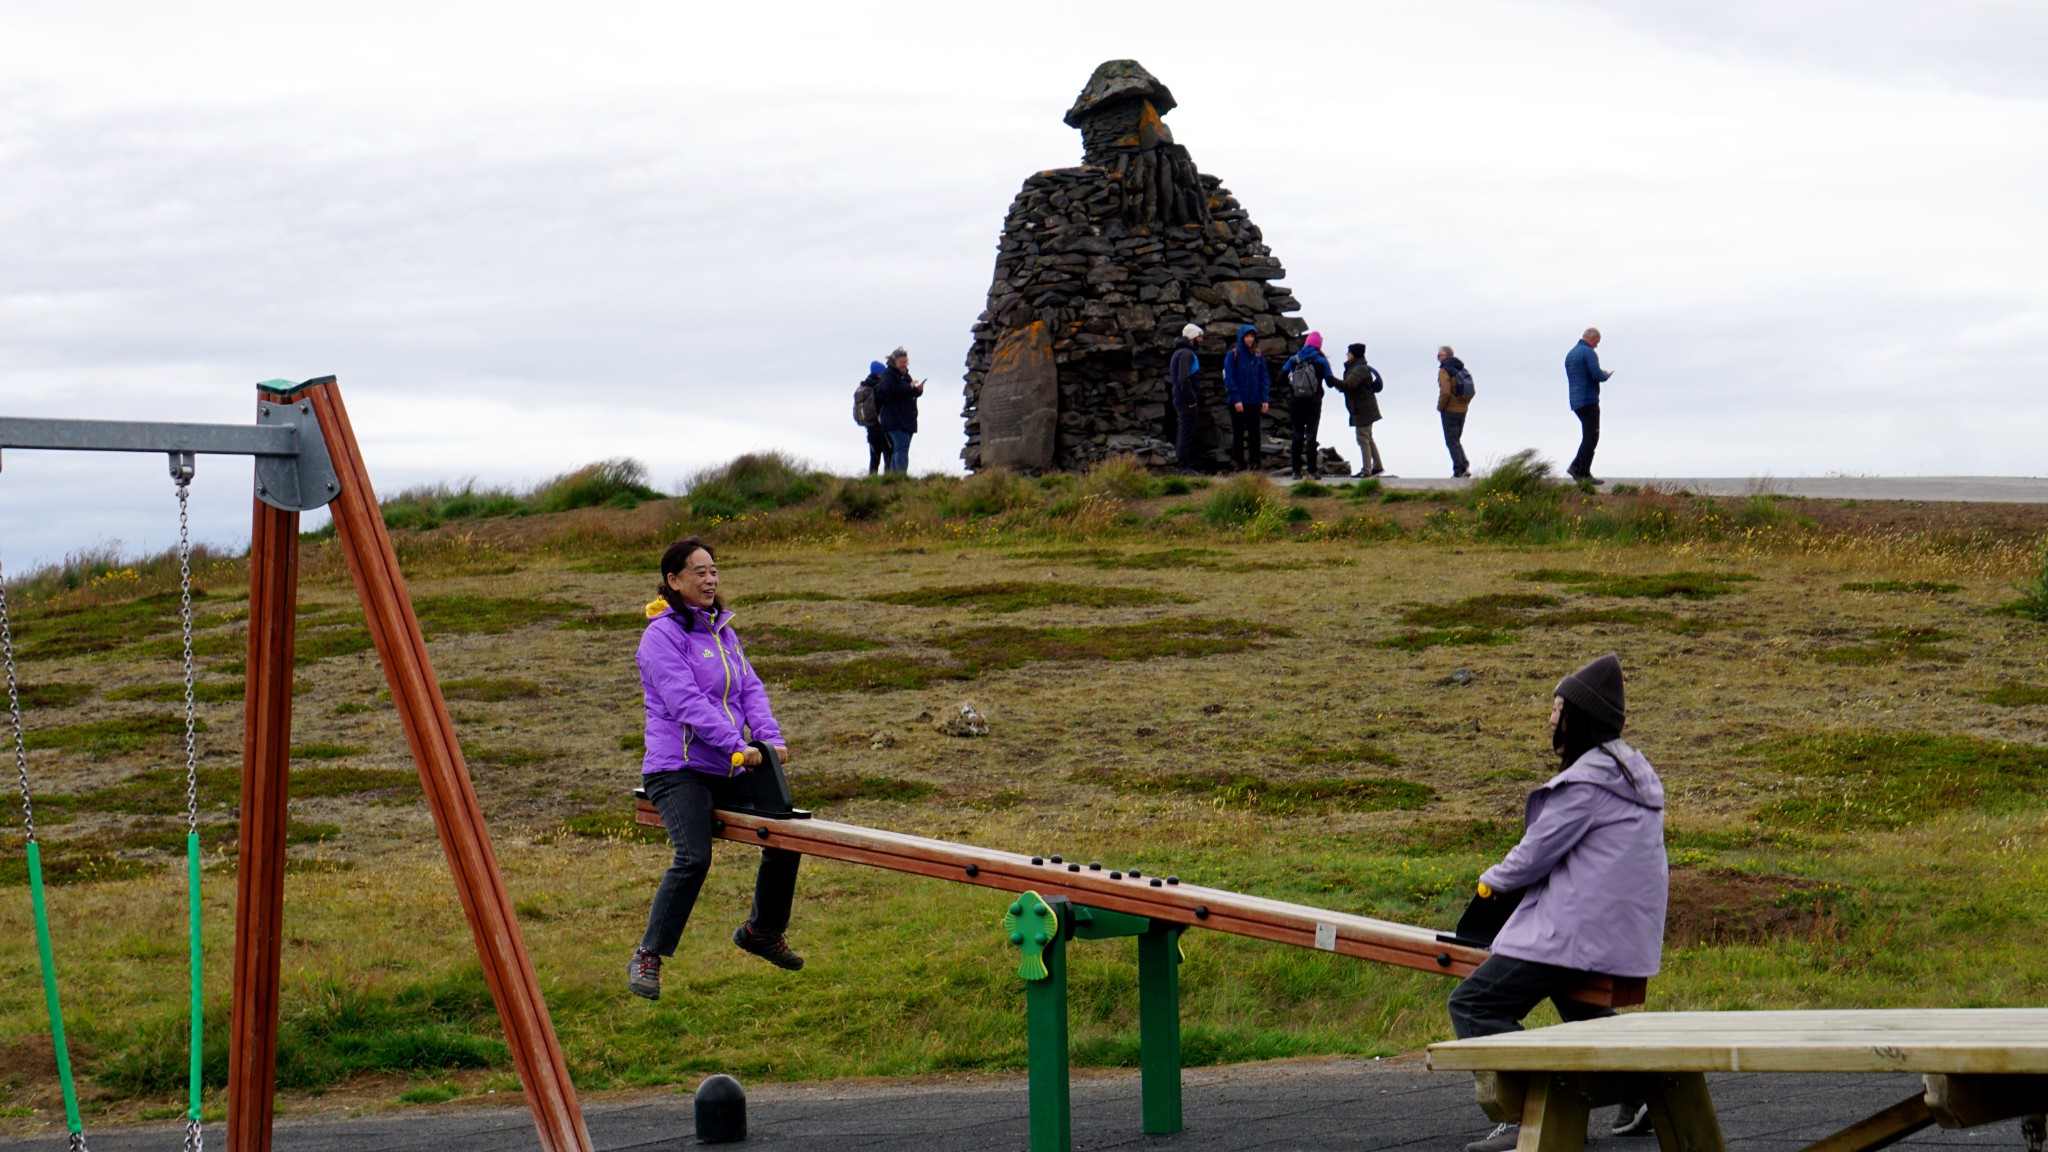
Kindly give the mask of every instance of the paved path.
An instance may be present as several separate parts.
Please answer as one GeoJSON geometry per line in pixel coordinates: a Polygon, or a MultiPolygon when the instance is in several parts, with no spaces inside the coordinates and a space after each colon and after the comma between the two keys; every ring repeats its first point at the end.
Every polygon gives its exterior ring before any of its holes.
{"type": "MultiPolygon", "coordinates": [[[[1153,1138],[1140,1134],[1137,1074],[1084,1075],[1073,1083],[1075,1149],[1142,1149],[1169,1152],[1415,1149],[1454,1152],[1488,1128],[1465,1074],[1428,1072],[1413,1057],[1392,1061],[1324,1060],[1285,1061],[1190,1070],[1184,1076],[1186,1132],[1153,1138]]],[[[1026,1085],[1022,1078],[767,1085],[749,1092],[750,1139],[741,1148],[772,1152],[843,1150],[941,1152],[1020,1151],[1027,1146],[1026,1085]]],[[[1731,1152],[1791,1152],[1849,1123],[1919,1091],[1919,1077],[1731,1074],[1709,1076],[1731,1152]]],[[[391,1111],[351,1120],[317,1119],[280,1121],[274,1146],[281,1152],[395,1152],[423,1149],[452,1152],[537,1148],[537,1138],[524,1110],[453,1105],[391,1111]]],[[[610,1152],[695,1149],[690,1098],[680,1093],[586,1104],[587,1123],[598,1148],[610,1152]]],[[[91,1147],[101,1152],[156,1152],[177,1146],[181,1127],[155,1126],[91,1133],[91,1147]]],[[[2022,1149],[2017,1121],[1959,1132],[1929,1129],[1904,1144],[2022,1149]]],[[[1593,1132],[1609,1152],[1655,1152],[1655,1140],[1606,1138],[1612,1108],[1595,1113],[1593,1132]]],[[[64,1141],[53,1138],[0,1144],[2,1148],[58,1152],[64,1141]]]]}
{"type": "MultiPolygon", "coordinates": [[[[1619,484],[1657,487],[1666,491],[1685,490],[1705,495],[1734,496],[1769,493],[1816,499],[1945,502],[2048,503],[2048,477],[1847,477],[1635,477],[1605,476],[1608,490],[1619,484]]],[[[1434,476],[1382,476],[1382,483],[1388,488],[1460,490],[1469,485],[1471,480],[1434,476]]],[[[1349,480],[1324,478],[1324,483],[1343,484],[1349,480]]],[[[1285,472],[1274,474],[1277,481],[1288,482],[1285,472]]]]}

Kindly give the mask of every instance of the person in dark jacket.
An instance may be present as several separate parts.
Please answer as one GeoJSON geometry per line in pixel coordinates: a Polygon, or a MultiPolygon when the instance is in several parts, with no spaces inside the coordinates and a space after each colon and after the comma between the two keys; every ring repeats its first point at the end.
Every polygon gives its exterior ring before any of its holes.
{"type": "Polygon", "coordinates": [[[1240,326],[1235,342],[1223,362],[1226,399],[1230,405],[1233,439],[1231,453],[1233,467],[1240,471],[1256,471],[1262,468],[1261,418],[1269,409],[1271,379],[1268,362],[1258,349],[1254,325],[1240,326]]]}
{"type": "Polygon", "coordinates": [[[1581,424],[1582,436],[1578,451],[1566,470],[1573,479],[1599,484],[1603,482],[1592,476],[1592,463],[1600,432],[1600,385],[1611,377],[1613,372],[1602,370],[1596,351],[1602,337],[1597,328],[1588,328],[1565,359],[1569,404],[1581,424]]]}
{"type": "Polygon", "coordinates": [[[1281,377],[1289,381],[1290,461],[1293,479],[1301,479],[1305,476],[1304,467],[1310,475],[1318,470],[1318,438],[1322,409],[1322,392],[1325,387],[1335,387],[1340,383],[1321,348],[1322,338],[1320,332],[1312,331],[1307,334],[1303,347],[1282,364],[1281,377]],[[1292,386],[1292,374],[1297,366],[1305,366],[1315,373],[1317,384],[1312,397],[1305,398],[1298,395],[1292,386]]]}
{"type": "Polygon", "coordinates": [[[1199,359],[1197,351],[1204,333],[1199,325],[1191,323],[1185,326],[1175,343],[1168,367],[1170,401],[1176,420],[1175,436],[1177,468],[1184,474],[1195,472],[1201,397],[1198,379],[1199,359]]]}
{"type": "MultiPolygon", "coordinates": [[[[881,425],[879,415],[879,398],[877,394],[874,419],[863,423],[866,435],[870,458],[868,467],[870,476],[875,475],[889,457],[891,448],[888,435],[881,425]]],[[[859,387],[878,392],[881,377],[887,367],[880,361],[871,361],[869,372],[859,387]]]]}
{"type": "Polygon", "coordinates": [[[1451,347],[1447,345],[1439,348],[1437,355],[1439,366],[1438,379],[1439,397],[1436,407],[1440,414],[1445,442],[1453,465],[1453,478],[1469,477],[1469,462],[1462,447],[1462,436],[1472,397],[1458,397],[1455,386],[1456,374],[1464,370],[1464,365],[1455,355],[1451,347]]]}
{"type": "MultiPolygon", "coordinates": [[[[633,994],[659,1000],[661,963],[675,953],[712,861],[713,811],[747,795],[736,778],[764,761],[753,740],[773,748],[785,763],[790,756],[762,683],[744,655],[720,596],[715,555],[706,541],[691,536],[670,544],[661,558],[658,598],[647,605],[648,622],[637,653],[645,706],[643,787],[670,835],[675,857],[657,887],[642,941],[628,963],[628,984],[633,994]]],[[[735,945],[789,971],[805,963],[785,942],[801,855],[786,850],[763,848],[750,916],[732,935],[735,945]]]]}
{"type": "MultiPolygon", "coordinates": [[[[1459,1039],[1519,1031],[1521,1019],[1546,997],[1567,1022],[1615,1015],[1613,1010],[1572,1001],[1563,994],[1592,976],[1651,977],[1659,971],[1668,897],[1668,865],[1664,843],[1665,789],[1647,758],[1619,738],[1625,724],[1624,676],[1620,660],[1610,652],[1564,677],[1554,691],[1550,720],[1552,745],[1562,770],[1528,796],[1523,837],[1505,858],[1479,876],[1479,896],[1522,892],[1521,900],[1491,945],[1491,955],[1449,996],[1449,1014],[1459,1039]]],[[[1646,1104],[1623,1103],[1613,1131],[1619,1136],[1649,1133],[1646,1104]]],[[[1517,1127],[1502,1124],[1466,1152],[1503,1152],[1516,1147],[1517,1127]]]]}
{"type": "Polygon", "coordinates": [[[1366,346],[1360,342],[1348,346],[1343,378],[1335,387],[1344,395],[1350,421],[1361,453],[1361,465],[1356,477],[1360,479],[1381,475],[1384,471],[1383,463],[1372,434],[1372,425],[1382,418],[1376,396],[1384,387],[1383,377],[1366,362],[1366,346]]]}
{"type": "Polygon", "coordinates": [[[891,352],[878,387],[881,426],[888,436],[890,447],[887,471],[900,474],[907,472],[909,446],[917,429],[918,399],[924,391],[924,382],[913,380],[908,372],[907,351],[899,346],[891,352]]]}

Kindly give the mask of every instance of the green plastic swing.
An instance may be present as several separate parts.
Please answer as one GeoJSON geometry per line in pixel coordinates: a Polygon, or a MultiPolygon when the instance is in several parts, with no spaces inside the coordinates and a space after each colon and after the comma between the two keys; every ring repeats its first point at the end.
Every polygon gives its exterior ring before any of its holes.
{"type": "MultiPolygon", "coordinates": [[[[173,464],[179,507],[179,557],[181,588],[187,811],[187,876],[189,915],[190,1025],[189,1098],[184,1146],[187,1152],[201,1152],[204,1143],[201,1116],[203,1045],[201,854],[197,825],[197,759],[192,638],[189,515],[190,456],[181,469],[173,464]]],[[[0,656],[4,656],[5,677],[23,816],[26,859],[42,981],[72,1152],[87,1152],[60,1003],[29,778],[9,615],[4,580],[0,580],[0,656]]]]}

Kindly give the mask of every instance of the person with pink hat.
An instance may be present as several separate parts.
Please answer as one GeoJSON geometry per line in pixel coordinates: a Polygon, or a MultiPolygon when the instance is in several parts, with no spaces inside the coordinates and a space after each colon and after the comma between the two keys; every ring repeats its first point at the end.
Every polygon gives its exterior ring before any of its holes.
{"type": "Polygon", "coordinates": [[[1322,338],[1320,332],[1312,331],[1306,335],[1303,347],[1282,365],[1282,374],[1288,381],[1288,403],[1291,434],[1290,459],[1293,479],[1299,479],[1318,470],[1318,438],[1324,387],[1338,388],[1339,382],[1321,348],[1322,338]]]}

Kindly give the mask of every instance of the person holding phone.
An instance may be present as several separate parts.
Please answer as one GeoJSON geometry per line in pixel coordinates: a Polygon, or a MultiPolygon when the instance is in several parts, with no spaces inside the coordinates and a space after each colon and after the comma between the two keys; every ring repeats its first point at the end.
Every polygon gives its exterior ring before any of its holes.
{"type": "MultiPolygon", "coordinates": [[[[745,656],[721,598],[715,555],[710,545],[694,535],[670,544],[661,558],[658,598],[646,606],[648,622],[637,653],[645,706],[643,789],[661,816],[674,848],[674,858],[657,887],[643,938],[628,964],[629,990],[645,999],[659,1000],[661,964],[678,946],[712,860],[713,809],[745,803],[750,794],[743,774],[762,765],[763,755],[750,741],[772,747],[784,763],[790,756],[762,683],[745,656]]],[[[750,915],[733,933],[734,945],[788,971],[803,968],[804,960],[785,942],[801,855],[781,849],[763,848],[750,915]]]]}
{"type": "Polygon", "coordinates": [[[917,430],[918,400],[925,388],[925,381],[914,381],[908,372],[908,353],[903,347],[897,347],[890,354],[877,391],[881,410],[881,426],[889,438],[890,450],[886,471],[892,473],[907,473],[909,446],[917,430]]]}

